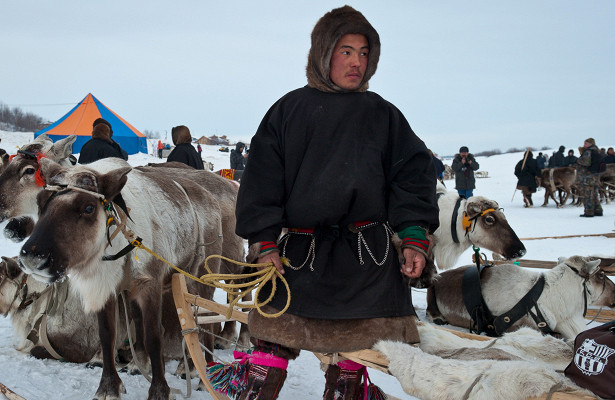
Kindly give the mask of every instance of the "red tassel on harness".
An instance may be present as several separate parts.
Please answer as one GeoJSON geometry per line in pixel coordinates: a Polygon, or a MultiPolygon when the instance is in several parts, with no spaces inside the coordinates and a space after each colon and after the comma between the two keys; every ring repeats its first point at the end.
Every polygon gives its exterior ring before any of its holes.
{"type": "Polygon", "coordinates": [[[45,186],[46,183],[44,178],[41,172],[40,165],[40,159],[45,157],[45,155],[41,153],[37,153],[37,158],[38,168],[35,174],[35,182],[37,186],[41,187],[45,186]]]}

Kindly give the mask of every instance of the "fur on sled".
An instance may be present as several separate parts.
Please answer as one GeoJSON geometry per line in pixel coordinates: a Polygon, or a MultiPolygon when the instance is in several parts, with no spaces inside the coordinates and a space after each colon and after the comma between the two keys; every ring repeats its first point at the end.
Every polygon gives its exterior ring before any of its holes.
{"type": "Polygon", "coordinates": [[[555,391],[587,395],[592,394],[580,388],[562,374],[543,363],[521,360],[502,361],[485,359],[469,361],[453,359],[445,359],[424,352],[420,349],[404,343],[389,341],[380,341],[373,348],[388,357],[390,373],[397,378],[406,393],[424,400],[523,400],[529,397],[537,397],[555,391]]]}

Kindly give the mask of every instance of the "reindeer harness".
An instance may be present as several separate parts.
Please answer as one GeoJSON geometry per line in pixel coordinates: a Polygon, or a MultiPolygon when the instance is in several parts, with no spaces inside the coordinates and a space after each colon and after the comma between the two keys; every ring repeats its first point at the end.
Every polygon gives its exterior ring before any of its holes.
{"type": "MultiPolygon", "coordinates": [[[[552,335],[556,333],[550,328],[538,306],[537,302],[544,288],[545,282],[544,274],[540,276],[534,285],[519,301],[516,305],[502,315],[494,316],[489,309],[483,297],[480,282],[480,276],[484,268],[492,268],[491,264],[480,264],[479,249],[475,247],[476,259],[476,268],[468,268],[464,273],[462,280],[462,293],[465,306],[472,319],[470,330],[479,334],[484,332],[489,336],[501,336],[516,322],[527,314],[530,315],[542,333],[552,335]],[[535,314],[532,309],[536,310],[535,314]]],[[[586,315],[588,304],[587,296],[589,292],[587,283],[592,276],[599,272],[604,273],[599,269],[591,275],[583,274],[573,266],[566,264],[570,269],[583,278],[584,312],[582,316],[586,315]]],[[[603,292],[607,282],[603,281],[603,292]]]]}
{"type": "MultiPolygon", "coordinates": [[[[475,229],[477,219],[489,213],[497,211],[493,208],[489,208],[474,216],[470,218],[465,210],[463,213],[462,223],[462,227],[465,232],[465,236],[475,229]]],[[[455,243],[458,244],[460,243],[457,233],[457,221],[459,210],[463,197],[460,196],[457,201],[453,210],[451,221],[451,235],[455,243]]]]}

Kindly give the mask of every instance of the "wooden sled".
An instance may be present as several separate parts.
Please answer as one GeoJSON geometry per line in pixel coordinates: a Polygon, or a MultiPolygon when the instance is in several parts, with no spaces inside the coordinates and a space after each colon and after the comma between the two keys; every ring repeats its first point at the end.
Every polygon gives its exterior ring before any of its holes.
{"type": "MultiPolygon", "coordinates": [[[[189,292],[187,288],[185,275],[175,273],[172,277],[172,285],[173,295],[182,331],[188,332],[184,336],[188,350],[200,377],[212,398],[218,400],[228,400],[228,397],[215,391],[211,383],[206,376],[206,361],[199,342],[197,324],[207,324],[232,320],[248,324],[248,313],[237,309],[233,309],[228,320],[225,316],[228,311],[228,306],[205,299],[189,292]],[[199,307],[208,311],[219,314],[212,317],[194,317],[193,307],[199,307]]],[[[380,352],[368,349],[352,352],[342,352],[335,355],[341,359],[349,359],[370,368],[389,374],[387,358],[380,352]]],[[[582,396],[559,392],[554,392],[550,400],[598,400],[592,396],[582,396]]],[[[440,329],[444,329],[460,337],[483,341],[491,340],[493,338],[437,327],[440,329]]],[[[317,358],[325,363],[332,363],[334,355],[330,354],[314,353],[317,358]]],[[[543,396],[530,398],[526,400],[546,400],[547,394],[543,396]]],[[[389,400],[401,400],[388,394],[387,394],[389,400]]]]}

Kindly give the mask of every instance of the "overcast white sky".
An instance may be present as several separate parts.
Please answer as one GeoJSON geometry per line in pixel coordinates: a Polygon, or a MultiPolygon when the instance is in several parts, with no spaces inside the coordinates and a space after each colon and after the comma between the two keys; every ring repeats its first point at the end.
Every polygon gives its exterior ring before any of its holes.
{"type": "Polygon", "coordinates": [[[54,122],[90,92],[140,130],[169,132],[174,125],[186,124],[195,136],[218,134],[248,142],[268,108],[287,91],[306,85],[305,68],[312,27],[326,11],[347,3],[362,12],[381,35],[382,51],[377,72],[369,87],[402,110],[414,130],[435,153],[455,154],[461,145],[468,145],[471,151],[550,146],[578,146],[591,135],[599,146],[615,146],[615,0],[453,1],[320,1],[254,1],[159,1],[7,0],[0,2],[0,103],[35,113],[54,122]]]}

